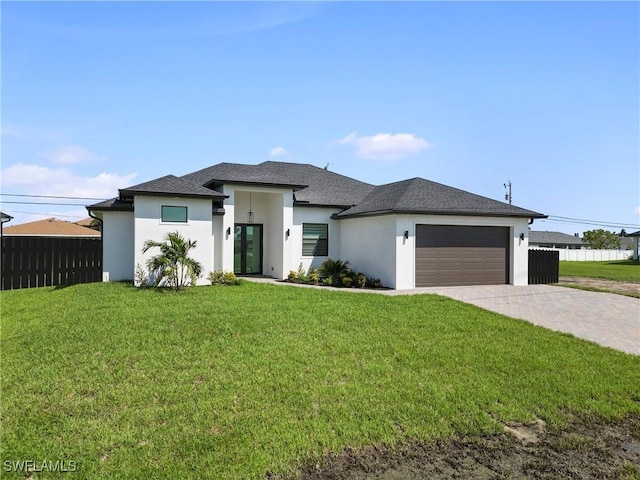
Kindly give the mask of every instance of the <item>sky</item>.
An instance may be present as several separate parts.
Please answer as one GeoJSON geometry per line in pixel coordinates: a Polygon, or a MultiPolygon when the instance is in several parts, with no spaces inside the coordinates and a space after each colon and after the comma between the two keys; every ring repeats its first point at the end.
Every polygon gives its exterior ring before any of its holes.
{"type": "Polygon", "coordinates": [[[1,206],[15,224],[54,216],[72,221],[88,217],[84,205],[116,196],[120,189],[169,174],[179,176],[222,162],[255,164],[270,160],[311,164],[376,185],[419,176],[504,202],[507,182],[512,182],[512,204],[551,216],[546,220],[536,220],[532,228],[574,234],[597,228],[630,232],[640,229],[640,2],[256,2],[0,2],[1,41],[1,206]]]}

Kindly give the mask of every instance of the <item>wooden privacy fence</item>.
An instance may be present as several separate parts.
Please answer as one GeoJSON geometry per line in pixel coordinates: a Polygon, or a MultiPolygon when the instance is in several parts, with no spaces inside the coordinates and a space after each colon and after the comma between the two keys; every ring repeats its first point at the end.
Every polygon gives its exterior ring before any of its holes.
{"type": "Polygon", "coordinates": [[[559,252],[551,250],[528,250],[528,284],[541,284],[558,283],[559,279],[559,252]]]}
{"type": "Polygon", "coordinates": [[[102,240],[98,238],[23,237],[15,236],[1,238],[1,290],[50,286],[63,286],[84,283],[98,282],[102,280],[102,240]]]}

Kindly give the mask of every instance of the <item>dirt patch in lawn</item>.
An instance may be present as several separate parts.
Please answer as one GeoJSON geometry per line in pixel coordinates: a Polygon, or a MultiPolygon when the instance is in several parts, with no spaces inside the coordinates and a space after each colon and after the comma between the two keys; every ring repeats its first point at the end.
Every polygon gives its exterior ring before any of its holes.
{"type": "Polygon", "coordinates": [[[640,283],[624,282],[594,278],[565,276],[559,276],[559,285],[566,286],[591,289],[613,293],[637,297],[640,297],[640,283]]]}
{"type": "Polygon", "coordinates": [[[640,479],[640,414],[614,423],[577,422],[561,430],[551,431],[540,421],[527,425],[505,424],[505,433],[488,437],[466,438],[453,441],[428,443],[407,443],[392,447],[381,446],[358,449],[345,449],[342,453],[329,456],[318,463],[303,468],[302,480],[368,480],[487,479],[515,478],[520,479],[557,479],[561,478],[582,479],[640,479]]]}

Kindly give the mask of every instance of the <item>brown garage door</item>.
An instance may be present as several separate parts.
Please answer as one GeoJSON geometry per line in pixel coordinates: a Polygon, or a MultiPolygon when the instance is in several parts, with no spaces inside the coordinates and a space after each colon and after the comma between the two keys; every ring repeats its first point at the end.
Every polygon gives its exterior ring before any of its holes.
{"type": "Polygon", "coordinates": [[[509,227],[456,226],[438,225],[416,225],[416,250],[415,263],[416,287],[503,284],[508,283],[509,249],[509,227]]]}

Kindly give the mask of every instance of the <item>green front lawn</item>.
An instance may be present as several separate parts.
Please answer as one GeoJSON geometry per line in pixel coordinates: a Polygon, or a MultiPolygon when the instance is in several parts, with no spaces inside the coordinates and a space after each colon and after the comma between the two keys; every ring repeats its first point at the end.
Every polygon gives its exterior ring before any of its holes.
{"type": "Polygon", "coordinates": [[[628,282],[636,282],[640,283],[640,263],[636,261],[628,260],[622,261],[606,261],[602,262],[594,261],[585,262],[579,261],[560,261],[560,267],[559,274],[562,276],[588,277],[605,279],[628,282]]]}
{"type": "MultiPolygon", "coordinates": [[[[564,424],[574,414],[611,419],[640,412],[640,357],[628,355],[438,296],[387,296],[246,283],[238,287],[197,287],[183,293],[157,292],[114,283],[2,292],[1,462],[27,460],[76,462],[76,478],[102,478],[121,474],[121,478],[264,478],[267,473],[292,474],[302,463],[348,446],[447,438],[459,434],[474,434],[500,431],[502,422],[543,419],[552,425],[564,424]]],[[[46,473],[46,478],[70,476],[46,473]]]]}

